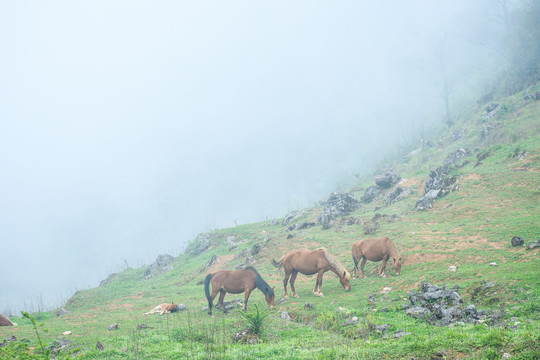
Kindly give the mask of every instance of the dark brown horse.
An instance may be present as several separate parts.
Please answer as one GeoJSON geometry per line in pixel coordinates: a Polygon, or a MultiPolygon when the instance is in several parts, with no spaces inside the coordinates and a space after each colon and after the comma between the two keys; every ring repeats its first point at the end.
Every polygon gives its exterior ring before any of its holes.
{"type": "Polygon", "coordinates": [[[295,290],[294,283],[299,272],[306,275],[318,274],[314,291],[314,295],[323,297],[322,286],[323,274],[329,270],[334,272],[338,277],[343,288],[347,291],[351,290],[350,280],[351,278],[350,274],[334,255],[330,254],[324,247],[317,250],[295,250],[288,253],[281,258],[279,262],[273,261],[274,266],[279,268],[283,267],[285,272],[285,277],[283,281],[284,289],[284,297],[288,298],[287,289],[287,283],[290,279],[291,290],[294,297],[298,297],[295,290]]]}
{"type": "Polygon", "coordinates": [[[205,279],[205,292],[209,306],[208,314],[212,316],[213,301],[219,291],[220,295],[217,305],[221,304],[224,312],[226,312],[225,306],[223,301],[226,293],[238,294],[244,292],[244,303],[243,310],[246,310],[249,296],[252,291],[257,288],[265,295],[266,301],[272,308],[275,307],[274,300],[275,297],[273,288],[269,284],[265,282],[255,268],[250,266],[242,270],[222,270],[212,274],[208,274],[205,279]],[[212,291],[210,294],[210,283],[212,286],[212,291]]]}
{"type": "Polygon", "coordinates": [[[354,263],[354,278],[357,278],[358,263],[362,258],[361,269],[361,274],[362,278],[366,277],[364,273],[364,266],[367,260],[377,262],[382,260],[383,261],[381,269],[379,271],[379,275],[386,278],[385,269],[388,259],[393,257],[394,265],[397,275],[401,275],[402,257],[398,254],[395,244],[387,237],[384,238],[375,238],[365,239],[355,242],[352,246],[352,255],[354,263]]]}

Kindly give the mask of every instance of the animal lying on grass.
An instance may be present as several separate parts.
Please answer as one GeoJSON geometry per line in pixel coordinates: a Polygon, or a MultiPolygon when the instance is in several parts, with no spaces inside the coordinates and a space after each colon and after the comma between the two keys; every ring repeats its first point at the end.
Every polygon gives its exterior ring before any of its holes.
{"type": "Polygon", "coordinates": [[[291,290],[294,297],[298,297],[294,285],[297,275],[299,272],[305,275],[309,275],[318,274],[314,291],[314,295],[323,297],[322,286],[322,282],[324,273],[330,270],[334,272],[338,277],[343,288],[347,291],[351,290],[350,282],[351,278],[350,274],[336,257],[331,254],[326,248],[321,248],[316,250],[294,250],[284,255],[279,262],[272,260],[273,265],[279,269],[284,268],[285,276],[283,281],[284,289],[284,297],[288,299],[287,288],[287,283],[290,279],[291,290]]]}
{"type": "Polygon", "coordinates": [[[144,315],[147,315],[157,313],[161,315],[169,313],[171,313],[179,311],[178,304],[174,304],[174,301],[170,304],[166,303],[158,305],[144,315]]]}
{"type": "Polygon", "coordinates": [[[382,277],[386,277],[385,272],[386,263],[392,257],[394,261],[394,265],[397,275],[401,274],[402,258],[398,253],[395,244],[387,237],[383,238],[377,238],[363,239],[354,243],[352,246],[352,255],[354,263],[354,278],[357,278],[358,267],[358,263],[362,258],[361,269],[361,274],[362,278],[366,278],[364,271],[364,267],[367,260],[377,262],[382,260],[383,262],[379,274],[382,277]]]}
{"type": "Polygon", "coordinates": [[[255,268],[249,266],[242,270],[221,270],[213,274],[208,274],[205,279],[205,292],[208,303],[208,314],[212,315],[213,300],[219,291],[220,295],[217,305],[222,304],[223,312],[227,312],[223,301],[226,293],[238,294],[244,292],[244,303],[243,310],[247,310],[247,305],[250,294],[257,287],[265,296],[266,301],[272,308],[275,307],[274,299],[275,297],[273,288],[267,283],[262,278],[255,268]],[[213,290],[210,293],[210,284],[213,290]]]}

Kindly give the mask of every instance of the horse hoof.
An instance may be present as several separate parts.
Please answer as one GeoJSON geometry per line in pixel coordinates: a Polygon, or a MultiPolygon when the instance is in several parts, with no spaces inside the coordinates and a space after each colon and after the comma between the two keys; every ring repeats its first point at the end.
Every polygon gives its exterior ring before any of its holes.
{"type": "Polygon", "coordinates": [[[361,277],[364,279],[366,279],[368,277],[364,275],[364,276],[361,277]]]}
{"type": "Polygon", "coordinates": [[[295,298],[299,298],[299,295],[298,294],[294,294],[293,297],[295,298]]]}
{"type": "Polygon", "coordinates": [[[322,292],[320,293],[319,294],[320,297],[324,297],[324,295],[322,292]]]}
{"type": "Polygon", "coordinates": [[[289,299],[289,296],[288,295],[284,295],[285,300],[286,299],[289,299]]]}

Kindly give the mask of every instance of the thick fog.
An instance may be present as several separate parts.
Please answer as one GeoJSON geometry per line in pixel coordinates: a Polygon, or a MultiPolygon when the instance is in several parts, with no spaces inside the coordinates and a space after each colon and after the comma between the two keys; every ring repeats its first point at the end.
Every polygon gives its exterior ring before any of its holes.
{"type": "Polygon", "coordinates": [[[178,254],[199,232],[277,217],[327,198],[329,192],[346,189],[357,180],[355,174],[368,174],[378,162],[397,148],[408,146],[423,133],[443,127],[444,106],[438,93],[432,46],[444,40],[450,66],[465,71],[478,71],[479,58],[488,53],[490,47],[470,34],[479,34],[471,1],[129,1],[0,1],[0,241],[3,256],[0,262],[0,311],[34,310],[61,305],[74,291],[96,285],[110,273],[150,263],[161,253],[178,254]]]}

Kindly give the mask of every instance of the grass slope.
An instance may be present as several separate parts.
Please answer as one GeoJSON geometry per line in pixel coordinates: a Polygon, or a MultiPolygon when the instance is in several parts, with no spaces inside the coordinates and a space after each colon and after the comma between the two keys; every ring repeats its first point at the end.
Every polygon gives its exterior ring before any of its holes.
{"type": "MultiPolygon", "coordinates": [[[[499,109],[488,115],[483,108],[473,109],[451,131],[464,129],[462,138],[455,140],[452,132],[440,134],[434,146],[416,149],[391,165],[403,178],[402,187],[410,187],[412,191],[406,198],[387,207],[382,200],[363,205],[350,215],[367,222],[377,214],[400,216],[396,222],[379,221],[380,227],[371,237],[389,236],[405,258],[402,275],[398,277],[389,265],[385,279],[375,276],[376,264],[367,262],[367,279],[353,280],[351,293],[344,292],[334,274],[326,272],[323,284],[325,298],[312,296],[315,278],[299,275],[297,282],[299,298],[286,300],[266,317],[266,327],[257,345],[234,343],[231,336],[248,325],[238,309],[226,315],[218,311],[213,318],[200,309],[207,305],[201,282],[208,271],[204,265],[216,254],[220,260],[209,270],[232,269],[242,263],[254,243],[263,247],[255,257],[257,269],[269,283],[276,286],[277,301],[282,293],[282,277],[270,263],[291,249],[327,247],[351,270],[351,243],[366,236],[362,225],[343,225],[324,230],[319,226],[292,233],[282,226],[263,222],[210,232],[211,247],[198,256],[179,255],[174,262],[174,269],[144,281],[144,268],[127,270],[115,275],[107,284],[75,294],[66,305],[70,313],[58,317],[53,313],[34,313],[39,333],[46,344],[63,337],[62,333],[69,330],[73,333],[65,337],[74,343],[55,357],[90,359],[201,359],[212,358],[235,359],[334,359],[429,358],[437,354],[452,358],[501,358],[505,352],[519,359],[540,359],[540,282],[539,250],[511,247],[510,240],[515,235],[524,237],[526,245],[539,239],[540,151],[540,101],[524,102],[519,93],[500,102],[499,109]],[[478,308],[503,312],[507,326],[461,324],[451,327],[433,326],[404,314],[401,308],[407,301],[407,293],[424,281],[447,286],[459,285],[465,304],[474,303],[478,308]],[[423,185],[430,171],[441,165],[447,155],[460,147],[470,150],[463,166],[453,170],[461,189],[437,200],[432,210],[420,212],[413,210],[416,200],[424,194],[423,185]],[[188,311],[163,316],[142,314],[158,304],[171,301],[186,304],[188,311]],[[497,283],[492,291],[472,301],[473,290],[484,281],[497,283]],[[373,326],[391,323],[390,337],[384,338],[373,326]],[[358,325],[343,325],[347,316],[358,316],[358,325]],[[399,339],[391,338],[399,329],[412,334],[399,339]],[[227,236],[241,243],[235,250],[227,243],[227,236]],[[287,311],[293,321],[281,320],[280,311],[287,311]],[[448,272],[449,265],[458,265],[458,272],[448,272]],[[112,323],[119,324],[119,330],[107,330],[112,323]],[[104,350],[95,349],[98,341],[103,344],[104,350]],[[147,328],[137,330],[138,324],[147,324],[147,328]],[[314,308],[304,308],[308,301],[314,308]],[[376,302],[368,302],[370,295],[376,302]]],[[[0,349],[0,358],[39,358],[37,333],[28,318],[11,318],[20,326],[0,328],[0,340],[15,335],[18,340],[0,349]]],[[[323,206],[310,208],[296,222],[316,222],[323,206]]],[[[256,290],[250,298],[250,311],[256,303],[261,309],[266,309],[263,295],[256,290]]],[[[358,199],[368,186],[374,185],[372,179],[365,179],[352,190],[358,199]]],[[[241,297],[228,294],[226,300],[241,297]]]]}

